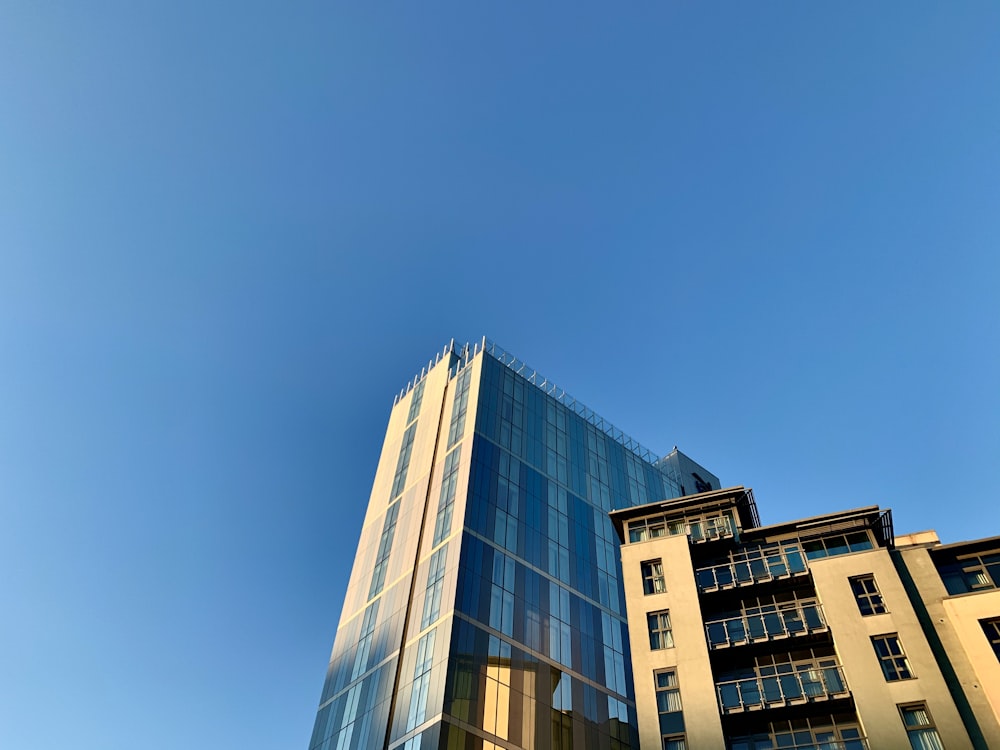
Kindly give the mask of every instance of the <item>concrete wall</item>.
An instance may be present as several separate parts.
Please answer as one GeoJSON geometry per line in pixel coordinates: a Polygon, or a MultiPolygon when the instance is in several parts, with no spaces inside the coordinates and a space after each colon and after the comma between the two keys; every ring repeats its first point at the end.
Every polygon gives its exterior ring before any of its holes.
{"type": "MultiPolygon", "coordinates": [[[[442,401],[447,397],[450,403],[451,390],[448,386],[448,358],[444,357],[427,374],[409,465],[384,586],[385,591],[414,570],[417,538],[423,518],[434,451],[440,429],[442,401]]],[[[367,510],[341,617],[341,625],[364,611],[379,541],[381,536],[409,410],[414,394],[413,389],[392,408],[367,510]]],[[[341,502],[361,501],[345,497],[341,502]]]]}
{"type": "Polygon", "coordinates": [[[926,548],[915,547],[908,549],[900,549],[899,553],[926,609],[929,619],[953,669],[959,686],[965,696],[982,736],[982,747],[1000,748],[1000,663],[991,648],[979,623],[981,619],[1000,617],[1000,589],[967,594],[949,595],[926,548]]]}
{"type": "Polygon", "coordinates": [[[625,545],[621,548],[624,580],[641,750],[658,750],[662,747],[655,693],[654,672],[661,669],[676,668],[689,750],[719,750],[725,746],[703,623],[690,553],[689,541],[685,535],[676,535],[625,545]],[[645,613],[669,609],[675,647],[651,651],[645,613]],[[644,595],[641,571],[642,561],[662,559],[666,589],[664,593],[644,595]]]}
{"type": "Polygon", "coordinates": [[[925,702],[945,746],[950,750],[972,749],[971,742],[888,551],[876,550],[837,556],[810,561],[810,568],[848,685],[855,699],[858,715],[873,749],[910,747],[898,708],[899,703],[925,702]],[[896,632],[915,678],[890,682],[885,679],[870,637],[896,632]],[[849,577],[873,574],[888,610],[885,614],[862,616],[849,583],[849,577]]]}

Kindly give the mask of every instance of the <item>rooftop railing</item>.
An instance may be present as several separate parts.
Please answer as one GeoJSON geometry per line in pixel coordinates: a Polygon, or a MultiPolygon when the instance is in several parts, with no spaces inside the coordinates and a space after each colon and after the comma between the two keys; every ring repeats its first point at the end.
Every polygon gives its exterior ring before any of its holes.
{"type": "MultiPolygon", "coordinates": [[[[590,424],[650,464],[654,464],[660,459],[659,455],[650,450],[596,413],[591,408],[574,398],[563,389],[540,373],[505,350],[494,342],[484,337],[481,343],[482,349],[489,355],[524,378],[530,383],[554,398],[590,424]]],[[[663,474],[669,474],[664,468],[658,467],[663,474]]]]}
{"type": "Polygon", "coordinates": [[[718,649],[764,641],[800,636],[811,633],[825,631],[827,628],[821,607],[817,601],[807,601],[783,603],[756,608],[738,616],[707,622],[705,627],[710,649],[718,649]]]}
{"type": "Polygon", "coordinates": [[[424,378],[430,370],[446,357],[454,354],[454,359],[450,367],[452,376],[462,370],[482,351],[523,377],[530,383],[552,397],[593,426],[654,467],[679,488],[681,483],[675,473],[657,463],[661,457],[619,429],[543,375],[487,338],[457,346],[454,339],[395,395],[394,406],[424,378]]]}

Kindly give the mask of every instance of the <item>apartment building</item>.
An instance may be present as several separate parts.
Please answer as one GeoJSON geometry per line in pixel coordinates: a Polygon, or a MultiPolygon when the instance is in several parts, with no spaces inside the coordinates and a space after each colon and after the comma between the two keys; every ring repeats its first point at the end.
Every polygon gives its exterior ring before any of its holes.
{"type": "Polygon", "coordinates": [[[901,570],[931,646],[934,650],[976,748],[1000,748],[1000,537],[989,538],[942,545],[933,531],[896,537],[896,553],[902,562],[901,570]]]}
{"type": "Polygon", "coordinates": [[[872,506],[761,527],[751,489],[736,487],[611,512],[622,543],[622,564],[641,748],[672,750],[763,750],[767,748],[822,748],[826,750],[972,748],[971,738],[897,566],[890,511],[872,506]]]}

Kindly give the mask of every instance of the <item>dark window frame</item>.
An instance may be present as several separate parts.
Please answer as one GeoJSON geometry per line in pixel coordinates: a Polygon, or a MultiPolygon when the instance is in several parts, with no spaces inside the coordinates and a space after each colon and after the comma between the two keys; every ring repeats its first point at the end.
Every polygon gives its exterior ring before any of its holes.
{"type": "Polygon", "coordinates": [[[911,679],[915,678],[908,659],[899,639],[898,633],[887,633],[870,637],[884,677],[887,682],[893,682],[911,679]]]}
{"type": "Polygon", "coordinates": [[[889,613],[889,611],[875,579],[874,574],[870,573],[862,575],[850,577],[849,582],[860,612],[862,616],[870,616],[889,613]]]}
{"type": "Polygon", "coordinates": [[[643,561],[641,567],[644,595],[648,595],[662,593],[666,592],[665,580],[663,570],[662,559],[658,559],[643,561]]]}
{"type": "Polygon", "coordinates": [[[935,746],[941,748],[945,747],[925,701],[897,704],[901,720],[906,731],[912,750],[921,750],[925,748],[935,746]],[[926,723],[911,724],[907,720],[908,715],[916,717],[918,711],[923,713],[926,718],[926,723]],[[922,739],[931,732],[936,741],[935,745],[929,745],[922,739]]]}
{"type": "Polygon", "coordinates": [[[669,610],[660,610],[647,613],[647,629],[649,634],[650,646],[650,650],[663,650],[669,648],[673,648],[675,644],[672,631],[672,623],[670,617],[669,610]]]}
{"type": "Polygon", "coordinates": [[[1000,660],[1000,617],[985,618],[978,621],[999,662],[1000,660]]]}

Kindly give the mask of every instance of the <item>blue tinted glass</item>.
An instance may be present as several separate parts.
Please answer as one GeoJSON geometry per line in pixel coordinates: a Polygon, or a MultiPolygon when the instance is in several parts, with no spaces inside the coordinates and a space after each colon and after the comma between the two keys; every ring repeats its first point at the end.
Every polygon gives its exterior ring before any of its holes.
{"type": "Polygon", "coordinates": [[[873,549],[873,545],[867,533],[863,532],[849,534],[847,537],[847,541],[851,552],[861,551],[873,549]]]}

